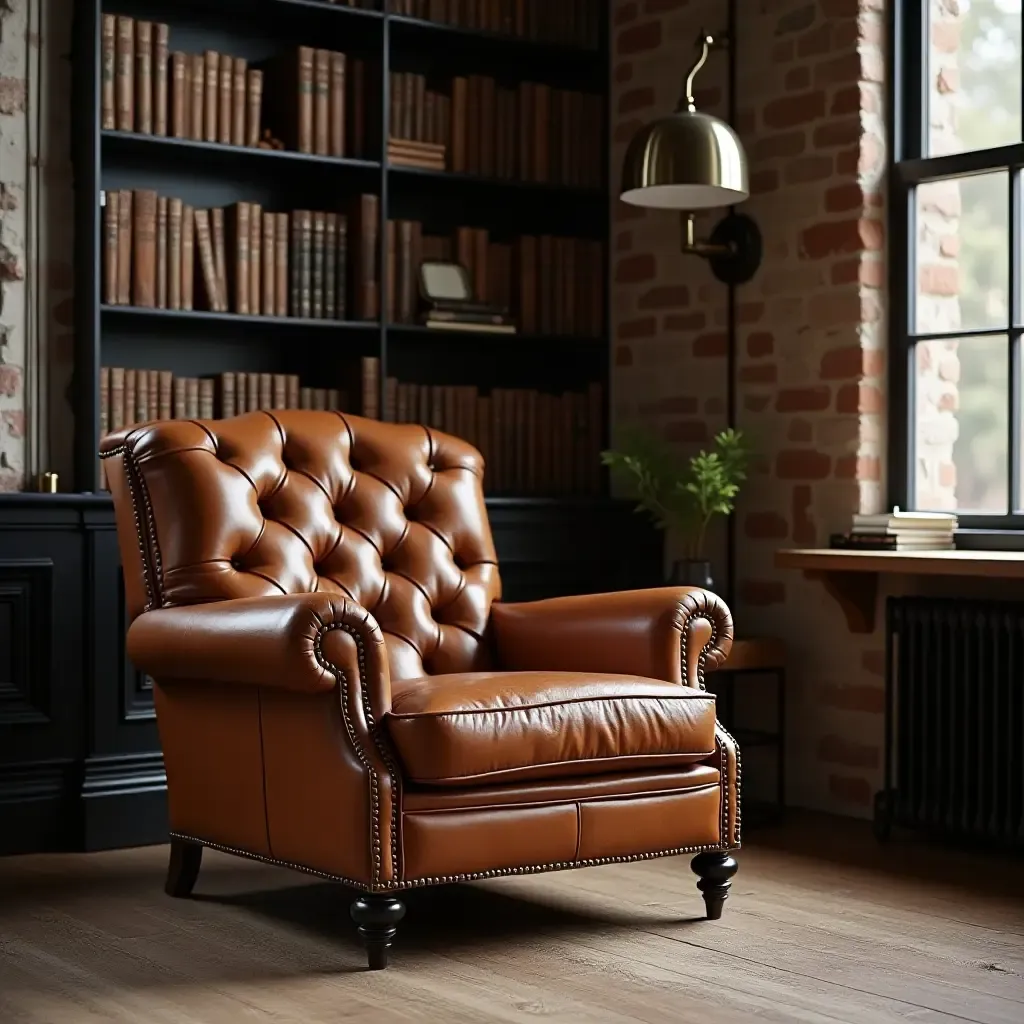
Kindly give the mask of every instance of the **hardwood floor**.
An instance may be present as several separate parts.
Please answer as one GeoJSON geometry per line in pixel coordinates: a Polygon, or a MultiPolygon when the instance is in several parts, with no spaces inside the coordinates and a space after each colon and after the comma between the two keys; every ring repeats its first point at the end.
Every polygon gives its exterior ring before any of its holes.
{"type": "Polygon", "coordinates": [[[568,1024],[765,1021],[862,1023],[961,1021],[1019,1024],[1024,1020],[1024,887],[1020,861],[965,854],[903,838],[880,849],[864,823],[809,817],[749,837],[722,921],[706,923],[687,857],[411,892],[388,972],[367,973],[348,915],[349,892],[314,879],[207,851],[194,900],[172,900],[162,894],[166,848],[0,860],[0,1020],[5,1024],[75,1024],[94,1021],[155,1024],[336,1024],[515,1022],[539,1019],[568,1024]]]}

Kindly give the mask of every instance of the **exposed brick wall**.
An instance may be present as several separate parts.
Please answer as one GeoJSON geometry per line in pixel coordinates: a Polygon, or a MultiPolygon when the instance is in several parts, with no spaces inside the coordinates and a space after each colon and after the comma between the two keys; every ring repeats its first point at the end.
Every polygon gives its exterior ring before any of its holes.
{"type": "MultiPolygon", "coordinates": [[[[741,209],[758,221],[764,236],[765,260],[755,280],[738,290],[738,424],[757,446],[758,464],[738,508],[737,595],[734,602],[740,633],[782,635],[790,645],[792,800],[804,805],[864,814],[881,777],[881,638],[849,636],[837,604],[824,598],[819,584],[773,568],[774,553],[780,546],[825,544],[829,532],[848,528],[852,512],[879,510],[883,497],[885,414],[885,342],[883,180],[884,165],[882,0],[760,0],[741,3],[738,42],[738,129],[750,159],[752,197],[741,209]]],[[[669,212],[638,210],[616,203],[613,265],[616,336],[613,384],[615,423],[643,421],[690,449],[724,426],[726,379],[724,325],[726,292],[700,259],[679,255],[679,220],[669,212]]],[[[719,0],[617,0],[614,10],[614,172],[618,171],[627,141],[639,123],[673,110],[699,28],[721,29],[725,10],[719,0]]],[[[726,112],[724,56],[718,54],[698,77],[698,107],[722,117],[726,112]]],[[[706,232],[723,210],[699,217],[706,232]]]]}

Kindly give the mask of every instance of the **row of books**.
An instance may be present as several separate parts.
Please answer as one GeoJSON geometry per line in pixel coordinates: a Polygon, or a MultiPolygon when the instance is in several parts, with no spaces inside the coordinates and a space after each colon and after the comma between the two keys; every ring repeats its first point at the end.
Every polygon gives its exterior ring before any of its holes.
{"type": "MultiPolygon", "coordinates": [[[[104,193],[103,297],[106,304],[177,310],[205,309],[248,315],[345,320],[349,307],[348,215],[333,212],[298,210],[287,213],[266,211],[257,203],[240,202],[227,208],[197,209],[175,197],[160,196],[153,190],[119,190],[104,193]]],[[[371,222],[373,244],[368,258],[375,262],[376,196],[367,196],[356,202],[356,223],[371,222]]],[[[366,311],[373,300],[355,277],[352,283],[356,316],[376,317],[376,310],[366,311]]],[[[364,273],[357,251],[356,274],[364,273]]]]}
{"type": "Polygon", "coordinates": [[[830,539],[831,547],[852,550],[879,551],[929,551],[954,549],[958,518],[954,513],[902,511],[896,506],[891,513],[871,514],[854,514],[850,533],[833,535],[830,539]]]}
{"type": "MultiPolygon", "coordinates": [[[[478,75],[452,78],[449,93],[428,88],[426,75],[392,71],[390,83],[390,135],[395,139],[409,140],[437,147],[439,163],[422,165],[493,178],[596,188],[602,184],[603,97],[525,80],[514,87],[501,86],[493,77],[478,75]]],[[[390,153],[391,162],[402,162],[400,154],[390,153]]]]}
{"type": "Polygon", "coordinates": [[[600,41],[602,5],[593,0],[482,0],[390,0],[391,13],[534,40],[596,49],[600,41]]]}
{"type": "Polygon", "coordinates": [[[361,154],[364,128],[363,99],[365,69],[362,60],[349,61],[345,53],[305,46],[294,47],[256,67],[245,59],[208,49],[200,54],[169,50],[169,25],[106,14],[102,23],[102,81],[101,114],[103,128],[239,146],[287,148],[303,153],[342,158],[350,150],[361,154]],[[265,105],[268,125],[263,124],[265,105]]]}

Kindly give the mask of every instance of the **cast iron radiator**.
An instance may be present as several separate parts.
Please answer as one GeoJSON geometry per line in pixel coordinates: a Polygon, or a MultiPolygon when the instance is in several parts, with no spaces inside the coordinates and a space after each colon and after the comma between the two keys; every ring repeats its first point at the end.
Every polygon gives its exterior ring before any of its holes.
{"type": "Polygon", "coordinates": [[[879,838],[885,838],[893,824],[975,841],[994,846],[1024,846],[1024,602],[989,602],[910,597],[887,600],[887,642],[885,788],[876,798],[875,821],[879,838]]]}

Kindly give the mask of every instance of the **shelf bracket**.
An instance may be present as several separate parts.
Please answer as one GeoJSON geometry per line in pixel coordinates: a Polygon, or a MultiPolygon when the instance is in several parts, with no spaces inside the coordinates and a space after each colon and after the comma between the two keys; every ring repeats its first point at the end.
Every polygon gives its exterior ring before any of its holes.
{"type": "Polygon", "coordinates": [[[836,600],[844,614],[850,632],[856,634],[871,634],[875,631],[879,575],[875,572],[863,572],[807,570],[803,573],[806,579],[821,581],[827,593],[836,600]]]}

